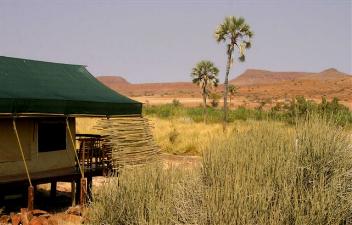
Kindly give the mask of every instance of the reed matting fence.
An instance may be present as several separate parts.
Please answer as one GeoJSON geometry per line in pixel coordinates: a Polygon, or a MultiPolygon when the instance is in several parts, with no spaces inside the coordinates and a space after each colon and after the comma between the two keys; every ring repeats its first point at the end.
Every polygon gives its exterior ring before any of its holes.
{"type": "Polygon", "coordinates": [[[161,149],[155,144],[152,133],[152,126],[146,118],[138,117],[119,117],[117,118],[112,118],[99,120],[96,127],[104,137],[103,142],[103,147],[107,154],[112,166],[112,170],[115,171],[122,167],[129,166],[139,165],[151,162],[157,160],[161,149]]]}

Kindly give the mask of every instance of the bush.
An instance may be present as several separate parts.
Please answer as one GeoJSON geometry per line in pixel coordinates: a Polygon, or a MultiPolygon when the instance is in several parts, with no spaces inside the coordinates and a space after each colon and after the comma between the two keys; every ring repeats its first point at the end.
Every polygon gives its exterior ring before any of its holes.
{"type": "Polygon", "coordinates": [[[178,136],[179,136],[179,132],[175,129],[177,128],[173,128],[169,133],[169,142],[173,144],[175,143],[178,136]]]}
{"type": "Polygon", "coordinates": [[[209,97],[209,98],[211,101],[211,106],[215,108],[218,107],[220,99],[222,95],[218,94],[219,93],[212,92],[209,97]]]}
{"type": "MultiPolygon", "coordinates": [[[[232,122],[236,120],[241,120],[245,121],[250,119],[255,120],[267,120],[282,121],[291,124],[295,124],[298,120],[306,118],[308,115],[313,113],[325,118],[341,126],[350,126],[352,123],[352,113],[349,108],[339,103],[339,99],[335,98],[330,102],[323,98],[321,103],[318,104],[312,101],[308,100],[301,96],[292,99],[289,103],[276,103],[269,111],[265,111],[260,107],[256,109],[252,109],[241,106],[234,110],[228,110],[229,115],[228,118],[228,122],[232,122]]],[[[202,107],[187,108],[177,104],[165,104],[167,105],[153,106],[148,106],[144,107],[144,114],[147,115],[156,116],[160,118],[187,117],[191,118],[195,122],[204,122],[204,111],[202,107]]],[[[207,121],[211,123],[220,123],[223,119],[223,113],[222,109],[214,108],[208,108],[208,114],[207,121]]]]}
{"type": "Polygon", "coordinates": [[[151,115],[156,116],[160,118],[170,118],[176,116],[176,115],[180,109],[178,109],[182,107],[175,107],[174,105],[170,104],[164,104],[166,105],[154,106],[147,106],[143,107],[143,114],[147,115],[151,115]]]}
{"type": "Polygon", "coordinates": [[[306,99],[302,96],[298,96],[290,102],[290,104],[285,106],[282,111],[287,115],[286,117],[289,123],[295,123],[299,119],[306,118],[310,114],[314,113],[331,121],[341,126],[345,126],[352,123],[352,114],[350,110],[345,106],[339,103],[339,99],[335,98],[330,102],[323,96],[321,103],[318,104],[312,101],[306,99]]]}
{"type": "Polygon", "coordinates": [[[177,99],[173,99],[172,104],[174,107],[178,107],[182,105],[181,104],[179,100],[177,99]]]}
{"type": "Polygon", "coordinates": [[[334,125],[323,120],[309,117],[307,121],[298,123],[297,128],[278,127],[270,124],[255,126],[246,132],[237,132],[232,140],[218,142],[214,144],[215,148],[209,148],[204,154],[202,174],[205,186],[205,203],[207,214],[208,224],[272,224],[276,225],[303,224],[345,224],[351,214],[352,197],[351,192],[351,178],[350,171],[352,167],[351,149],[348,137],[342,130],[334,125]]]}
{"type": "Polygon", "coordinates": [[[202,195],[200,181],[194,174],[189,173],[172,168],[166,169],[160,165],[152,164],[136,168],[124,168],[118,179],[114,178],[96,193],[87,214],[88,220],[88,224],[112,224],[116,225],[137,224],[158,224],[162,225],[185,224],[203,224],[198,218],[205,218],[201,214],[204,210],[198,206],[202,205],[202,195]]]}

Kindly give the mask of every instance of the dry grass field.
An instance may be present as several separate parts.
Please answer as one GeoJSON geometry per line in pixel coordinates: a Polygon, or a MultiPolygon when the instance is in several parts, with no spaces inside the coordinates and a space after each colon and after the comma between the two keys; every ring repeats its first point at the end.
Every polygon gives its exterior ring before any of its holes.
{"type": "Polygon", "coordinates": [[[200,166],[164,166],[158,163],[132,168],[121,169],[119,179],[112,179],[94,195],[94,201],[88,210],[88,224],[180,224],[245,224],[300,225],[309,224],[332,225],[348,224],[351,216],[352,194],[350,187],[352,162],[351,141],[347,130],[314,116],[294,126],[271,121],[245,121],[232,123],[227,132],[222,133],[220,124],[211,124],[195,123],[185,118],[169,119],[149,118],[155,127],[154,134],[158,143],[164,151],[180,154],[201,154],[200,166]]]}
{"type": "MultiPolygon", "coordinates": [[[[185,117],[181,118],[164,119],[148,116],[149,121],[153,128],[152,133],[157,144],[161,149],[163,153],[187,156],[202,155],[203,150],[210,147],[208,146],[220,137],[229,140],[234,133],[234,131],[245,131],[251,128],[253,125],[261,123],[260,121],[241,121],[241,120],[230,123],[226,133],[223,133],[222,124],[216,123],[207,124],[194,122],[189,118],[185,117]]],[[[76,118],[77,125],[76,129],[77,133],[86,134],[99,134],[100,132],[96,127],[100,118],[83,117],[83,118],[76,118]]],[[[287,127],[287,129],[293,129],[283,123],[275,122],[271,122],[280,127],[287,127]]]]}
{"type": "MultiPolygon", "coordinates": [[[[339,126],[334,122],[315,114],[309,114],[293,123],[266,119],[258,120],[235,120],[229,124],[228,129],[224,133],[220,122],[203,123],[194,121],[192,116],[184,113],[169,114],[165,117],[158,117],[159,113],[151,114],[145,114],[153,128],[152,132],[156,142],[162,150],[159,161],[133,167],[125,167],[120,169],[118,178],[111,178],[104,180],[104,185],[97,188],[94,194],[94,200],[86,212],[86,224],[158,224],[162,225],[199,224],[211,225],[218,224],[242,224],[303,225],[308,224],[333,225],[350,224],[352,215],[351,170],[352,166],[351,131],[349,126],[339,126]]],[[[77,118],[77,129],[78,133],[96,133],[95,127],[99,118],[77,118]]],[[[175,106],[174,110],[188,110],[192,109],[175,106]]],[[[164,107],[154,109],[163,111],[164,107]]]]}
{"type": "MultiPolygon", "coordinates": [[[[158,144],[163,152],[178,155],[202,155],[203,151],[211,146],[217,139],[231,139],[235,132],[245,132],[256,124],[262,123],[258,121],[236,121],[230,124],[226,132],[223,132],[222,124],[218,123],[207,124],[194,122],[188,118],[184,118],[162,119],[154,117],[150,117],[150,122],[154,127],[153,134],[157,144],[158,144]]],[[[293,129],[283,123],[271,122],[277,125],[277,127],[287,127],[288,130],[293,129]]]]}

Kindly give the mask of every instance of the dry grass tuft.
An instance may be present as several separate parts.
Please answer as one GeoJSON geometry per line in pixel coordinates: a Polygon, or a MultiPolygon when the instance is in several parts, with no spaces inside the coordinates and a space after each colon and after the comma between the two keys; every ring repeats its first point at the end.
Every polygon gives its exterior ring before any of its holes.
{"type": "Polygon", "coordinates": [[[204,217],[201,213],[205,212],[198,206],[203,205],[202,200],[201,182],[199,178],[196,174],[173,168],[165,169],[160,164],[150,164],[132,168],[124,168],[118,179],[114,178],[103,188],[101,188],[95,196],[88,214],[89,220],[89,224],[114,224],[118,225],[133,224],[201,224],[198,220],[204,217]]]}

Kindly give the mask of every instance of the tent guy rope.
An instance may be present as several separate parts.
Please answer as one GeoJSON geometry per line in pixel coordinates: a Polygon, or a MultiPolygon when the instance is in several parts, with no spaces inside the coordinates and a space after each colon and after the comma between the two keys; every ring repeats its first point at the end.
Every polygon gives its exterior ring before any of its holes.
{"type": "Polygon", "coordinates": [[[17,127],[16,124],[16,120],[17,119],[13,118],[13,127],[16,137],[16,138],[19,148],[22,158],[26,172],[26,173],[30,186],[32,186],[32,182],[30,176],[28,167],[24,154],[22,146],[20,140],[18,133],[17,127]]]}

